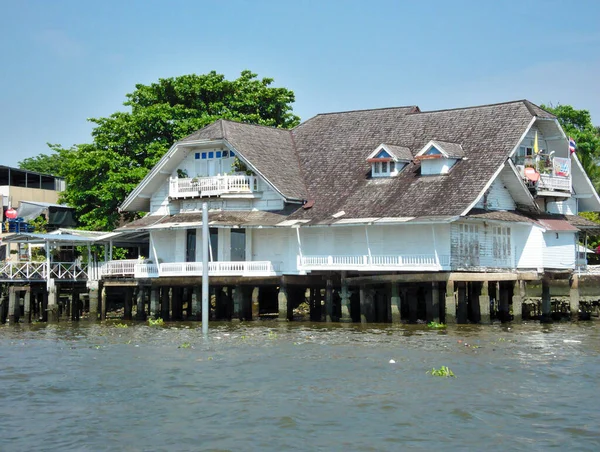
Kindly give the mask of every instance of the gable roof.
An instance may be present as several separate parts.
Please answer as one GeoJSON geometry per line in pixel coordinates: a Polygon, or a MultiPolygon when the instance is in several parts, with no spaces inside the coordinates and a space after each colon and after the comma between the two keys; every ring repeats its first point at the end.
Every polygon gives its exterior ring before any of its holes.
{"type": "Polygon", "coordinates": [[[295,200],[304,200],[307,196],[306,189],[297,156],[295,152],[293,138],[289,130],[257,125],[241,123],[225,120],[218,121],[179,141],[183,143],[205,139],[215,140],[223,139],[258,173],[275,187],[285,198],[295,200]]]}
{"type": "Polygon", "coordinates": [[[413,156],[409,148],[402,146],[393,145],[382,143],[368,156],[367,160],[375,158],[383,151],[390,155],[391,159],[398,161],[409,161],[413,159],[413,156]]]}
{"type": "Polygon", "coordinates": [[[294,213],[293,218],[324,219],[339,211],[345,211],[348,217],[359,218],[378,217],[462,215],[471,206],[503,166],[509,155],[532,124],[535,117],[532,113],[549,115],[544,111],[523,100],[507,103],[440,111],[420,112],[412,107],[344,112],[318,115],[292,130],[300,161],[305,173],[310,175],[306,180],[310,199],[314,199],[314,207],[294,213]],[[460,143],[465,159],[459,161],[448,175],[420,177],[420,162],[414,160],[394,179],[369,179],[370,165],[363,158],[380,143],[391,143],[408,148],[415,153],[431,141],[455,144],[460,143]]]}

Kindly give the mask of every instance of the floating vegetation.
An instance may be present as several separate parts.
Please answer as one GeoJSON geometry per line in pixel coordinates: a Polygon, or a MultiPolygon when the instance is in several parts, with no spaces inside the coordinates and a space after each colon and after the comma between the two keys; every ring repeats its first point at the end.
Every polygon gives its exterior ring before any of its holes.
{"type": "Polygon", "coordinates": [[[426,325],[430,328],[437,329],[441,329],[446,328],[446,324],[433,321],[431,322],[430,322],[426,325]]]}
{"type": "Polygon", "coordinates": [[[268,336],[268,338],[273,339],[277,337],[277,334],[275,332],[271,331],[269,331],[268,336]]]}
{"type": "Polygon", "coordinates": [[[123,323],[117,323],[113,325],[115,326],[113,327],[118,328],[128,328],[128,325],[123,323]]]}
{"type": "Polygon", "coordinates": [[[191,348],[191,344],[189,342],[185,342],[181,344],[178,348],[181,348],[186,349],[191,348]]]}
{"type": "Polygon", "coordinates": [[[149,326],[161,326],[164,324],[164,320],[160,317],[155,320],[154,320],[150,318],[148,320],[149,326]]]}
{"type": "Polygon", "coordinates": [[[447,377],[456,377],[454,373],[446,366],[443,366],[438,369],[432,368],[431,370],[427,371],[427,374],[431,374],[432,376],[447,377]]]}

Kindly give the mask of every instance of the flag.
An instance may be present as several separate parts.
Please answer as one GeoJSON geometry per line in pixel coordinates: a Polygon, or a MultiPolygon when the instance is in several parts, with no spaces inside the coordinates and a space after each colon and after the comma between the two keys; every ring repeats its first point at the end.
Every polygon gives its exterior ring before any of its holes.
{"type": "Polygon", "coordinates": [[[538,154],[539,152],[538,141],[538,137],[537,130],[535,134],[534,144],[533,151],[534,149],[534,154],[538,154]]]}
{"type": "Polygon", "coordinates": [[[568,138],[569,142],[569,150],[571,154],[575,152],[577,148],[575,140],[572,138],[570,137],[568,138]]]}

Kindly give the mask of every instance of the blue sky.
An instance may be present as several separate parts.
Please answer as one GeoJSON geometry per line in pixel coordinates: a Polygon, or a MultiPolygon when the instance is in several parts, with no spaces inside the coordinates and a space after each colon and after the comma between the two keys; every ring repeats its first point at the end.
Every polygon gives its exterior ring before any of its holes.
{"type": "Polygon", "coordinates": [[[600,1],[441,1],[327,0],[263,1],[259,0],[197,1],[110,1],[16,1],[0,0],[0,149],[2,165],[16,166],[19,160],[49,151],[45,143],[71,144],[90,142],[92,126],[86,118],[107,116],[123,107],[125,96],[138,83],[148,84],[160,78],[214,70],[235,79],[244,68],[275,80],[275,85],[292,89],[296,95],[295,111],[304,121],[317,113],[416,104],[423,110],[442,109],[527,98],[535,103],[563,103],[590,110],[595,125],[600,125],[600,25],[600,1]]]}

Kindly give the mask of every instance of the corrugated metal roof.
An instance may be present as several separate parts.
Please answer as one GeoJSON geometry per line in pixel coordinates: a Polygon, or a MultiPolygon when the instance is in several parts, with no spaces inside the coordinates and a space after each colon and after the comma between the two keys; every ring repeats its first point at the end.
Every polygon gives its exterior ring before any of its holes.
{"type": "Polygon", "coordinates": [[[43,243],[47,241],[54,243],[92,243],[96,241],[96,238],[91,237],[87,237],[69,234],[51,234],[29,233],[14,233],[16,234],[9,235],[2,238],[2,242],[12,242],[16,243],[20,242],[35,243],[43,243]]]}

